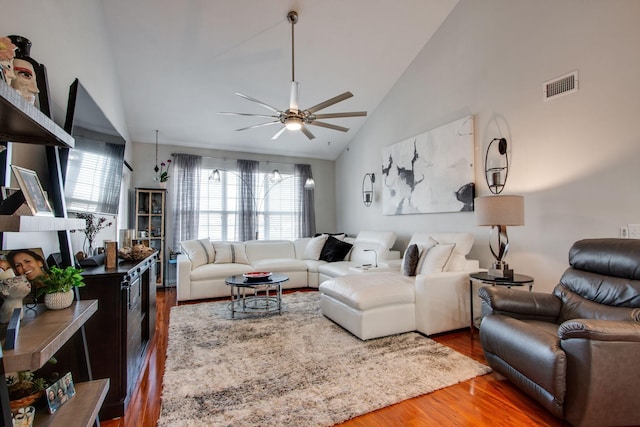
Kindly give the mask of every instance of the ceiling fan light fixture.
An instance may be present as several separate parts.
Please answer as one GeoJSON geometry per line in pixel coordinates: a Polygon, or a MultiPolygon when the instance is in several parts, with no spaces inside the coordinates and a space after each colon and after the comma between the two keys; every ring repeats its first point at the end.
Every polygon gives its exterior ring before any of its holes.
{"type": "Polygon", "coordinates": [[[300,85],[295,79],[295,33],[294,28],[299,19],[298,13],[292,10],[287,15],[287,20],[291,25],[291,83],[289,97],[289,108],[285,110],[280,110],[268,104],[236,91],[236,95],[258,104],[274,113],[269,115],[261,114],[224,112],[218,114],[225,114],[245,116],[268,117],[276,119],[270,122],[250,126],[238,129],[238,131],[273,125],[285,124],[273,135],[272,140],[277,139],[285,130],[294,131],[301,131],[310,141],[316,137],[309,131],[308,126],[317,126],[338,131],[347,132],[349,128],[315,120],[317,119],[356,117],[366,116],[366,111],[319,114],[314,113],[352,97],[352,93],[348,91],[320,103],[307,109],[301,109],[299,105],[299,89],[300,85]]]}
{"type": "Polygon", "coordinates": [[[285,119],[285,125],[288,130],[293,131],[301,130],[303,122],[301,118],[297,117],[289,117],[285,119]]]}

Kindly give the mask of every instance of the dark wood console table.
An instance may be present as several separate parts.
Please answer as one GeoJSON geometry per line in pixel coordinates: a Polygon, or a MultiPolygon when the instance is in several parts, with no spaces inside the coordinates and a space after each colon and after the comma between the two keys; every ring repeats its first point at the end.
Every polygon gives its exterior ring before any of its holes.
{"type": "Polygon", "coordinates": [[[87,285],[79,289],[82,299],[98,299],[100,309],[85,325],[88,346],[94,378],[110,378],[111,386],[100,413],[101,419],[109,419],[123,416],[132,396],[133,390],[143,365],[149,344],[154,336],[156,321],[156,254],[138,262],[120,262],[115,269],[105,269],[104,266],[86,268],[83,273],[87,285]]]}

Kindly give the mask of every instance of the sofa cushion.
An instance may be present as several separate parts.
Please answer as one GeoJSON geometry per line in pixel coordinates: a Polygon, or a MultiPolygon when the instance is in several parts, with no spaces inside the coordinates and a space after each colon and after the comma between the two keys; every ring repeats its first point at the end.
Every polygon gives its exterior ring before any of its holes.
{"type": "Polygon", "coordinates": [[[404,255],[402,265],[402,274],[406,276],[415,276],[420,254],[417,244],[409,245],[404,255]]]}
{"type": "Polygon", "coordinates": [[[420,274],[429,274],[446,271],[445,267],[451,256],[456,245],[452,243],[450,244],[439,244],[435,245],[429,249],[425,256],[424,261],[419,271],[420,274]]]}
{"type": "Polygon", "coordinates": [[[311,273],[318,273],[319,271],[320,266],[327,264],[327,262],[322,260],[303,260],[303,261],[307,266],[308,272],[311,273]]]}
{"type": "Polygon", "coordinates": [[[390,249],[394,244],[396,240],[396,235],[394,232],[374,231],[360,231],[356,237],[356,243],[372,243],[385,249],[390,249]]]}
{"type": "Polygon", "coordinates": [[[324,234],[310,239],[306,247],[303,255],[303,259],[320,260],[320,255],[325,243],[328,239],[328,235],[324,234]]]}
{"type": "Polygon", "coordinates": [[[182,241],[181,244],[184,252],[191,262],[191,268],[194,269],[205,264],[212,263],[215,258],[215,251],[209,239],[200,239],[198,240],[194,240],[182,241]]]}
{"type": "Polygon", "coordinates": [[[354,263],[347,261],[337,261],[339,262],[325,263],[318,266],[318,271],[319,273],[329,277],[335,277],[342,276],[354,273],[349,269],[354,266],[354,263]]]}
{"type": "Polygon", "coordinates": [[[353,246],[352,244],[343,241],[331,235],[329,235],[321,251],[319,259],[329,262],[335,262],[344,260],[353,246]]]}
{"type": "Polygon", "coordinates": [[[203,265],[196,269],[191,271],[190,278],[192,282],[199,281],[209,281],[217,279],[223,279],[229,276],[238,275],[252,271],[251,266],[244,264],[227,263],[221,264],[210,263],[203,265]]]}
{"type": "Polygon", "coordinates": [[[295,271],[307,271],[308,269],[307,264],[303,261],[292,258],[273,258],[271,259],[264,259],[255,261],[251,265],[255,271],[268,271],[272,272],[295,271]]]}
{"type": "Polygon", "coordinates": [[[366,273],[335,278],[322,283],[319,288],[321,292],[357,310],[365,310],[377,307],[398,304],[410,304],[415,302],[415,293],[414,280],[396,273],[366,273]]]}
{"type": "Polygon", "coordinates": [[[283,258],[287,259],[292,258],[296,258],[295,244],[289,240],[267,240],[265,241],[253,241],[245,242],[245,251],[250,264],[253,264],[258,261],[265,259],[283,258]]]}
{"type": "Polygon", "coordinates": [[[216,254],[214,262],[217,264],[228,263],[249,264],[245,251],[245,247],[243,243],[214,243],[213,245],[216,254]]]}

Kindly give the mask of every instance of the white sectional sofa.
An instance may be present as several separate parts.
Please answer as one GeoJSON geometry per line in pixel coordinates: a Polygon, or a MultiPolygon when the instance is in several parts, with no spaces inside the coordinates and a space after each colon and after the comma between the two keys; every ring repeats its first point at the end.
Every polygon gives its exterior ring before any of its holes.
{"type": "Polygon", "coordinates": [[[469,273],[480,271],[478,261],[465,259],[475,241],[472,233],[416,233],[412,237],[404,257],[396,263],[399,267],[396,271],[370,272],[335,277],[322,283],[319,287],[322,313],[361,339],[365,340],[414,330],[429,335],[468,327],[470,316],[469,273]],[[402,271],[405,264],[410,265],[407,252],[413,243],[419,248],[419,257],[417,261],[417,274],[413,276],[404,275],[402,271]]]}
{"type": "MultiPolygon", "coordinates": [[[[225,297],[230,296],[230,289],[225,283],[225,277],[256,271],[265,271],[283,273],[289,275],[289,281],[282,284],[284,289],[308,287],[317,288],[322,281],[352,272],[350,268],[365,264],[375,264],[376,256],[378,264],[395,260],[397,269],[400,252],[391,250],[396,240],[396,233],[379,231],[362,231],[354,238],[335,237],[326,235],[310,238],[304,238],[293,241],[279,240],[237,242],[212,242],[207,239],[195,240],[182,242],[183,251],[177,258],[177,300],[181,301],[225,297]],[[319,259],[326,249],[329,239],[343,250],[352,244],[346,255],[338,261],[330,262],[319,259]]],[[[329,259],[341,251],[337,251],[325,257],[329,259]]]]}

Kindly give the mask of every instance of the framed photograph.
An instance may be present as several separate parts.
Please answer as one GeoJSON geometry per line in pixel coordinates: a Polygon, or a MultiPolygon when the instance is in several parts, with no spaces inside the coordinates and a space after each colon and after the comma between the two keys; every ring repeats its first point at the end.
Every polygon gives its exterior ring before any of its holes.
{"type": "Polygon", "coordinates": [[[28,206],[34,216],[54,216],[53,211],[49,203],[38,178],[36,172],[16,165],[11,165],[12,170],[18,182],[19,186],[22,191],[28,206]]]}
{"type": "Polygon", "coordinates": [[[0,274],[11,270],[15,276],[26,275],[30,282],[39,276],[47,273],[47,266],[42,248],[18,248],[20,249],[0,250],[0,274]]]}
{"type": "Polygon", "coordinates": [[[71,373],[69,372],[52,385],[45,390],[45,394],[50,415],[54,413],[63,405],[75,396],[75,387],[73,382],[71,373]]]}

